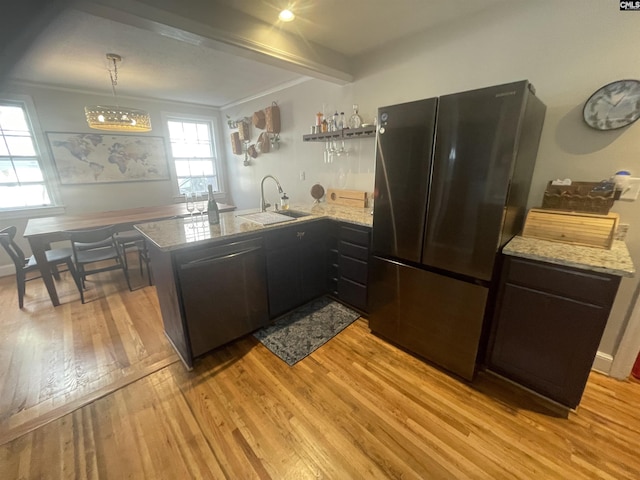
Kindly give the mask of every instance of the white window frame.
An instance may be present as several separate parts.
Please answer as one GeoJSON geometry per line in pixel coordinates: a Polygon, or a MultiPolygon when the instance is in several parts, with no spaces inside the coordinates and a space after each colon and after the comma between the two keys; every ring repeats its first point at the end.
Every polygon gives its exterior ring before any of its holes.
{"type": "Polygon", "coordinates": [[[227,190],[226,183],[226,177],[224,167],[224,163],[221,156],[221,150],[219,120],[215,115],[207,116],[203,115],[167,112],[162,112],[161,116],[162,118],[164,135],[166,140],[166,145],[167,155],[170,160],[171,179],[173,184],[174,201],[184,201],[184,196],[180,194],[177,180],[177,176],[174,159],[171,147],[171,140],[168,127],[168,121],[199,122],[210,122],[213,146],[214,164],[217,174],[219,191],[214,194],[217,201],[222,202],[226,201],[227,190]]]}
{"type": "Polygon", "coordinates": [[[25,95],[6,93],[0,94],[0,101],[4,104],[12,104],[23,107],[27,114],[27,120],[30,126],[34,141],[34,146],[43,176],[44,182],[46,187],[51,201],[51,205],[45,206],[2,208],[0,205],[0,219],[30,218],[65,214],[65,208],[61,202],[61,198],[57,183],[57,176],[47,144],[48,145],[39,123],[34,103],[30,96],[25,95]]]}

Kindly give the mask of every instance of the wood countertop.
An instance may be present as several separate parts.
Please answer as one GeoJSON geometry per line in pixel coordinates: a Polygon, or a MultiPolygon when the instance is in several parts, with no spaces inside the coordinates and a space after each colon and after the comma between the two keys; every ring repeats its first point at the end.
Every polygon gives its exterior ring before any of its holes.
{"type": "MultiPolygon", "coordinates": [[[[110,225],[132,224],[158,219],[180,216],[189,216],[185,202],[166,205],[134,208],[130,209],[88,213],[73,215],[63,215],[29,219],[24,233],[24,237],[43,235],[74,230],[95,228],[110,225]]],[[[218,203],[221,212],[233,211],[235,206],[218,203]]]]}

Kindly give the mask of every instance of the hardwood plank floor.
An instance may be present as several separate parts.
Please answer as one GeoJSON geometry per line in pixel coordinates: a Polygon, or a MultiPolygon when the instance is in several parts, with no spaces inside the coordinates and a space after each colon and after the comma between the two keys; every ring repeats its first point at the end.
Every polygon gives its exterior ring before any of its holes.
{"type": "MultiPolygon", "coordinates": [[[[492,375],[481,372],[473,384],[461,382],[371,335],[362,318],[294,367],[289,367],[250,336],[221,348],[197,361],[194,371],[188,372],[176,362],[0,447],[0,478],[97,478],[360,479],[407,478],[634,479],[640,478],[640,414],[640,383],[620,382],[593,372],[579,410],[562,418],[543,402],[492,375]]],[[[131,297],[124,296],[124,306],[131,308],[131,297]]]]}
{"type": "Polygon", "coordinates": [[[146,281],[133,268],[131,273],[133,292],[129,292],[121,272],[105,272],[88,278],[85,306],[80,303],[79,295],[69,273],[64,273],[57,284],[62,306],[52,307],[42,280],[28,282],[24,309],[19,310],[14,277],[0,277],[0,444],[70,412],[95,399],[177,361],[177,356],[164,335],[155,288],[146,286],[146,281]]]}

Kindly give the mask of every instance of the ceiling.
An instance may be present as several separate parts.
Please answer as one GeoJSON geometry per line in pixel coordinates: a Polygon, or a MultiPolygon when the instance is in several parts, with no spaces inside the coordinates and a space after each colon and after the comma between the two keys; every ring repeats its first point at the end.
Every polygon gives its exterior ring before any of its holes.
{"type": "Polygon", "coordinates": [[[10,75],[11,80],[111,94],[111,87],[105,54],[111,52],[121,55],[123,60],[119,67],[118,95],[125,97],[153,98],[222,107],[313,77],[332,80],[330,72],[338,72],[335,78],[338,83],[347,83],[352,76],[349,67],[355,57],[370,54],[383,45],[495,6],[504,0],[366,0],[207,0],[184,0],[180,2],[143,0],[127,0],[112,2],[129,9],[125,14],[104,0],[94,0],[92,8],[67,8],[49,23],[37,36],[28,50],[23,53],[10,75]],[[293,22],[285,24],[276,20],[282,3],[289,3],[297,16],[293,22]],[[208,9],[208,16],[198,19],[198,6],[208,9]],[[305,54],[314,58],[314,62],[299,61],[305,54]],[[171,9],[171,14],[157,8],[158,3],[171,9]],[[290,54],[280,45],[294,45],[290,54]],[[258,38],[258,26],[267,31],[258,38]],[[239,30],[246,32],[240,40],[239,30]],[[324,70],[322,59],[328,59],[324,70]]]}

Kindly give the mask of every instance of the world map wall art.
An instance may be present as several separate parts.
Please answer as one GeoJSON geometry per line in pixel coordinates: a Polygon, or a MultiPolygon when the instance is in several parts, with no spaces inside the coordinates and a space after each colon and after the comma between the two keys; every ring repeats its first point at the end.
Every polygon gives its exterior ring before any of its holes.
{"type": "Polygon", "coordinates": [[[59,176],[61,184],[81,184],[165,180],[170,179],[164,142],[162,137],[82,133],[46,132],[59,176]]]}

